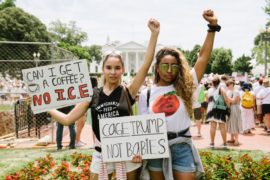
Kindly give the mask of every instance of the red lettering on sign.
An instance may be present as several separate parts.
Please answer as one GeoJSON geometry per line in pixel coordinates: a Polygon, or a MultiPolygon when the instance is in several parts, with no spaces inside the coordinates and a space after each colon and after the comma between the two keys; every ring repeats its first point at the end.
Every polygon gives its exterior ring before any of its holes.
{"type": "Polygon", "coordinates": [[[58,95],[57,101],[65,100],[65,98],[63,96],[64,89],[56,89],[55,91],[58,95]]]}
{"type": "Polygon", "coordinates": [[[51,98],[49,93],[47,92],[43,94],[43,97],[45,104],[50,104],[51,102],[51,98]]]}
{"type": "Polygon", "coordinates": [[[72,91],[74,90],[74,87],[70,87],[68,90],[68,98],[71,99],[71,100],[76,98],[76,95],[72,95],[72,91]]]}
{"type": "Polygon", "coordinates": [[[42,95],[36,96],[38,95],[34,95],[33,98],[33,102],[34,106],[41,105],[42,103],[42,95]]]}
{"type": "Polygon", "coordinates": [[[89,94],[86,93],[88,93],[88,89],[83,89],[88,86],[86,85],[88,84],[84,84],[79,86],[79,90],[81,98],[89,97],[89,94]]]}

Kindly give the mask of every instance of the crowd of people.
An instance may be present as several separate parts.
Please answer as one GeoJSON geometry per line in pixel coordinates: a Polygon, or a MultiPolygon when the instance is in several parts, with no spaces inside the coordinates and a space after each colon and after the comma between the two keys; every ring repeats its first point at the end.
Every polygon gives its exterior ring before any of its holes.
{"type": "Polygon", "coordinates": [[[19,80],[15,78],[5,77],[5,78],[0,76],[0,104],[11,104],[15,103],[18,99],[22,99],[26,92],[25,86],[22,80],[19,80]]]}
{"type": "MultiPolygon", "coordinates": [[[[270,111],[269,105],[270,101],[270,94],[269,81],[267,77],[260,76],[255,78],[253,76],[245,81],[236,81],[235,78],[223,75],[222,76],[214,75],[216,76],[206,77],[201,81],[200,85],[196,90],[193,97],[195,102],[200,105],[201,109],[199,113],[194,108],[194,117],[195,121],[205,122],[210,124],[210,147],[215,147],[215,137],[218,124],[223,142],[223,146],[226,147],[228,142],[238,147],[240,145],[239,138],[238,139],[239,134],[250,134],[255,128],[257,123],[257,128],[264,128],[265,132],[270,135],[269,113],[270,111]],[[227,133],[229,133],[231,137],[227,139],[227,133]],[[199,115],[199,119],[195,117],[199,115]]],[[[198,136],[200,136],[200,127],[197,122],[198,132],[198,136]]]]}

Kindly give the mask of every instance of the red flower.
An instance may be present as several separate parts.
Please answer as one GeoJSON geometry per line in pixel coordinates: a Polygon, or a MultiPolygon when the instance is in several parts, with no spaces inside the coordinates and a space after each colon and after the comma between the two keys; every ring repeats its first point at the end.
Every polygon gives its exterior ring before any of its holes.
{"type": "Polygon", "coordinates": [[[7,176],[6,175],[5,180],[12,180],[11,176],[7,176]]]}

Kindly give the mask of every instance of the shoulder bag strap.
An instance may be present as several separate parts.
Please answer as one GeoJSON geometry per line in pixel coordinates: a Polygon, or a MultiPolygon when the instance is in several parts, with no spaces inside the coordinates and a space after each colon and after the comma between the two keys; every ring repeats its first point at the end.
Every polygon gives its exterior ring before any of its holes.
{"type": "Polygon", "coordinates": [[[125,86],[123,86],[123,90],[126,98],[127,99],[128,109],[130,113],[130,115],[133,115],[133,113],[130,100],[128,95],[127,92],[127,87],[125,86]]]}
{"type": "Polygon", "coordinates": [[[149,103],[151,90],[151,86],[149,86],[147,90],[147,109],[149,107],[149,103]]]}

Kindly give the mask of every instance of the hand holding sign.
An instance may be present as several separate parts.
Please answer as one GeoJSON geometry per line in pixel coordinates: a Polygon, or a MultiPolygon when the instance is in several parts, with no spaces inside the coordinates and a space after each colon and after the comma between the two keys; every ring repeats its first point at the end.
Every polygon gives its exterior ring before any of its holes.
{"type": "Polygon", "coordinates": [[[140,162],[141,158],[146,159],[151,159],[169,157],[168,144],[166,126],[165,120],[165,116],[162,112],[162,114],[157,114],[134,116],[128,116],[124,117],[112,118],[100,119],[100,131],[103,162],[111,162],[132,160],[132,158],[134,162],[140,162]]]}
{"type": "Polygon", "coordinates": [[[27,86],[28,92],[32,99],[31,105],[32,109],[35,114],[47,111],[47,110],[76,104],[80,102],[86,101],[90,101],[93,93],[87,66],[87,62],[83,60],[76,60],[78,61],[73,61],[57,64],[34,68],[22,70],[23,75],[23,79],[27,86]]]}

